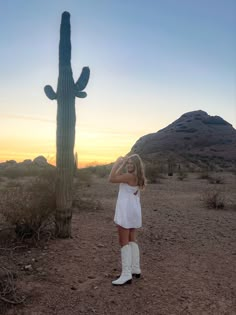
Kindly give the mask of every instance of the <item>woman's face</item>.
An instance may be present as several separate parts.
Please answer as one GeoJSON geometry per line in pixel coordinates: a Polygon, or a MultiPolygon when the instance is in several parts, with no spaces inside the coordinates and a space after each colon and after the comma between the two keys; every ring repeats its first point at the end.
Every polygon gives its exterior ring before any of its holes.
{"type": "Polygon", "coordinates": [[[135,166],[131,159],[128,159],[126,165],[127,172],[132,173],[135,171],[135,166]]]}

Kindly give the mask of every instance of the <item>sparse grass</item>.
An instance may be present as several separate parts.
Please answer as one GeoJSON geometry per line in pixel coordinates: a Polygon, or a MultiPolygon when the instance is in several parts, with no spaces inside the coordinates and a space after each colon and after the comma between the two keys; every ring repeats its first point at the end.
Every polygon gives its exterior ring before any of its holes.
{"type": "Polygon", "coordinates": [[[82,211],[91,212],[96,211],[103,208],[99,200],[94,200],[91,198],[81,198],[77,197],[77,198],[73,200],[73,208],[74,206],[77,210],[82,211]]]}
{"type": "Polygon", "coordinates": [[[223,193],[221,191],[217,190],[207,190],[203,195],[203,201],[205,205],[208,209],[224,209],[225,207],[225,197],[223,193]]]}

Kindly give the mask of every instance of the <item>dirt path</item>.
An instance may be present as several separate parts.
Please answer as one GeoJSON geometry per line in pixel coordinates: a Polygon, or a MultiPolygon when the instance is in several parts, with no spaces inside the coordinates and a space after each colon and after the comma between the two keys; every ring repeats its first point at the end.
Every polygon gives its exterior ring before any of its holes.
{"type": "MultiPolygon", "coordinates": [[[[174,178],[163,179],[160,184],[150,185],[142,196],[143,212],[143,228],[139,230],[138,240],[141,248],[142,278],[133,280],[133,284],[122,287],[113,287],[111,282],[120,270],[120,257],[116,229],[113,223],[113,211],[118,187],[102,180],[82,189],[79,196],[87,206],[84,210],[75,210],[73,218],[73,239],[65,240],[51,240],[43,250],[33,249],[15,257],[18,262],[19,269],[18,284],[28,297],[24,307],[9,309],[6,314],[31,315],[116,314],[155,314],[159,315],[192,314],[236,314],[236,211],[230,208],[223,210],[208,210],[204,208],[201,199],[202,194],[209,184],[205,181],[194,178],[188,178],[182,182],[174,178]],[[29,263],[33,266],[31,271],[22,271],[21,266],[29,263]]],[[[233,186],[235,178],[229,177],[223,187],[228,198],[236,204],[236,197],[233,186]]]]}

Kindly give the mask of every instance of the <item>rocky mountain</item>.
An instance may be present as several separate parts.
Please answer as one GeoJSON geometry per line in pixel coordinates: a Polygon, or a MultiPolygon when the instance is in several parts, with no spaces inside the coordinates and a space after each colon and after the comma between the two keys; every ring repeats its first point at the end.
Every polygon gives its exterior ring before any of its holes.
{"type": "Polygon", "coordinates": [[[196,166],[200,167],[205,166],[219,167],[224,168],[236,166],[236,131],[232,126],[232,125],[219,116],[211,116],[201,110],[189,112],[184,114],[178,119],[163,129],[162,129],[155,133],[148,134],[140,138],[133,146],[130,153],[139,153],[145,160],[154,162],[157,161],[165,161],[169,159],[174,159],[176,162],[190,166],[196,166]]]}

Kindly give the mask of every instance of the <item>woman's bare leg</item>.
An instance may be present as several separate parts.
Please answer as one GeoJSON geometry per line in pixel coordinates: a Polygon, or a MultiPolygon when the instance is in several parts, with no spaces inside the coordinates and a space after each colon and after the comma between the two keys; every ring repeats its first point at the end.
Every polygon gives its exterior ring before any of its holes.
{"type": "Polygon", "coordinates": [[[118,226],[118,227],[119,243],[121,247],[122,247],[128,244],[129,243],[129,239],[130,229],[126,229],[120,226],[118,226]]]}
{"type": "Polygon", "coordinates": [[[135,242],[136,240],[136,229],[134,228],[130,229],[129,230],[129,242],[135,242]]]}

